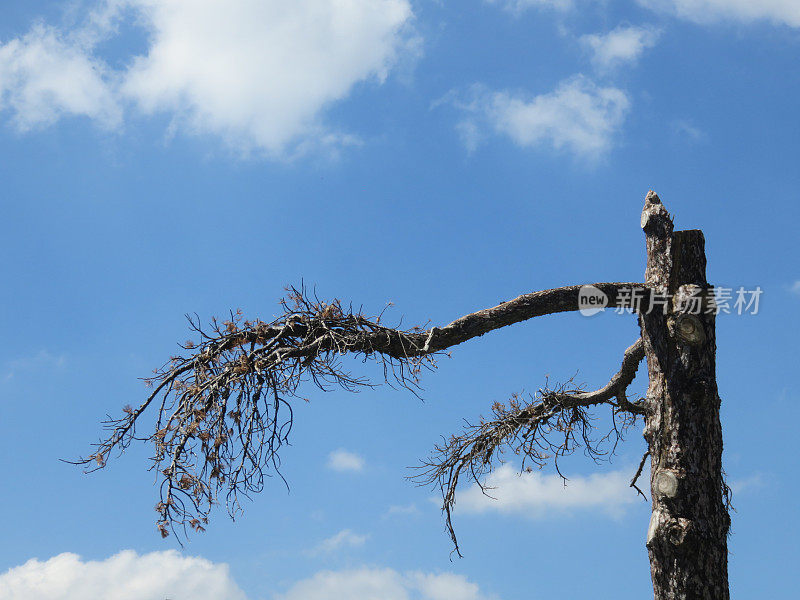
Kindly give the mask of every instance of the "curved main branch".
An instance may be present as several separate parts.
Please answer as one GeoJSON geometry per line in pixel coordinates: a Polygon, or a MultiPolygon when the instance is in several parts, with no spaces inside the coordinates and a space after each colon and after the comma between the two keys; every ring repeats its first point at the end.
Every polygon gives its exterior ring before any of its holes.
{"type": "MultiPolygon", "coordinates": [[[[534,292],[522,295],[491,308],[484,309],[459,318],[443,328],[432,328],[427,334],[426,344],[422,347],[433,352],[451,347],[499,328],[518,323],[539,316],[579,310],[579,290],[586,286],[576,285],[534,292]]],[[[648,291],[642,283],[596,283],[591,285],[601,291],[608,297],[608,308],[618,307],[623,299],[620,292],[630,290],[644,294],[648,291]]]]}
{"type": "MultiPolygon", "coordinates": [[[[579,310],[579,291],[585,285],[575,285],[527,293],[490,308],[483,309],[459,318],[447,325],[423,331],[416,328],[405,332],[379,325],[379,321],[371,323],[360,314],[358,325],[368,325],[352,333],[349,343],[349,351],[370,353],[377,352],[395,358],[413,357],[436,353],[497,329],[539,316],[579,310]]],[[[245,344],[264,344],[273,340],[293,338],[305,339],[318,322],[332,315],[316,315],[312,323],[290,312],[283,317],[269,324],[259,322],[259,327],[245,328],[206,346],[212,352],[223,352],[245,344]]],[[[607,308],[617,308],[623,300],[622,292],[632,291],[645,297],[649,290],[644,284],[635,282],[608,282],[588,284],[604,293],[608,299],[607,308]]],[[[319,345],[293,348],[287,351],[286,358],[307,356],[326,349],[327,340],[319,340],[319,345]]]]}

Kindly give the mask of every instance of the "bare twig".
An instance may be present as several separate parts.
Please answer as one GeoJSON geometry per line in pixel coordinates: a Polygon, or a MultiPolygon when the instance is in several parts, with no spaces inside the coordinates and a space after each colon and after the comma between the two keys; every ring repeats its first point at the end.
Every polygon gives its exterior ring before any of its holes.
{"type": "Polygon", "coordinates": [[[641,475],[646,461],[650,454],[648,449],[648,451],[646,451],[641,460],[636,472],[629,485],[629,487],[634,488],[646,501],[647,499],[646,495],[642,491],[636,484],[636,483],[641,475]]]}

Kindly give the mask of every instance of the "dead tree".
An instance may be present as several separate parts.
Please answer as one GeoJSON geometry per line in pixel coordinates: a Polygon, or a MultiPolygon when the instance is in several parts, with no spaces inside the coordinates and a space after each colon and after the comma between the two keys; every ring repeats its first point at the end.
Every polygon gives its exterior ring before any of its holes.
{"type": "MultiPolygon", "coordinates": [[[[641,417],[648,450],[631,485],[635,484],[648,455],[651,461],[652,514],[646,541],[656,600],[679,599],[728,600],[727,570],[728,495],[721,464],[722,440],[715,370],[715,307],[712,288],[706,282],[704,240],[702,231],[673,231],[672,219],[654,192],[646,197],[641,223],[646,238],[647,262],[644,283],[593,283],[609,308],[629,306],[638,316],[642,335],[624,353],[619,371],[600,389],[590,392],[571,382],[545,386],[534,395],[492,405],[492,414],[438,445],[422,466],[419,481],[435,484],[442,492],[444,517],[456,551],[460,552],[451,518],[461,477],[484,487],[486,477],[508,452],[521,458],[523,468],[538,467],[581,448],[592,457],[602,456],[602,440],[615,441],[641,417]],[[629,399],[626,392],[643,357],[647,358],[649,387],[645,398],[629,399]],[[612,431],[598,439],[593,432],[593,410],[610,410],[612,431]]],[[[324,390],[336,385],[349,390],[373,384],[342,369],[342,356],[351,353],[380,363],[385,381],[417,391],[420,372],[445,350],[494,330],[538,316],[580,309],[581,285],[530,293],[460,318],[443,327],[399,329],[381,324],[381,316],[369,318],[336,300],[325,303],[301,289],[291,288],[282,303],[283,316],[270,322],[244,320],[239,312],[204,329],[198,319],[189,319],[198,340],[183,343],[184,354],[172,358],[147,381],[153,391],[138,408],[125,407],[123,417],[105,421],[106,434],[89,456],[77,462],[95,470],[104,467],[112,453],[124,451],[135,439],[153,443],[152,467],[161,481],[157,525],[162,535],[204,529],[212,506],[224,500],[232,517],[240,509],[239,498],[262,491],[265,477],[280,473],[279,451],[288,439],[293,422],[292,402],[300,398],[300,385],[309,380],[324,390]],[[152,413],[153,422],[141,436],[145,416],[152,413]]]]}

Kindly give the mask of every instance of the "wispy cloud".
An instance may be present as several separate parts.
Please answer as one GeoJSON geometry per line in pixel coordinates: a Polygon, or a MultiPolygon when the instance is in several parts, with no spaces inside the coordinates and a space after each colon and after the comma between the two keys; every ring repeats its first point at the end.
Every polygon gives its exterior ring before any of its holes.
{"type": "Polygon", "coordinates": [[[55,370],[62,370],[66,364],[66,357],[63,355],[55,355],[46,350],[42,350],[37,353],[29,356],[22,357],[9,361],[3,365],[3,379],[8,381],[21,374],[28,373],[37,373],[42,374],[46,372],[51,372],[55,370]]]}
{"type": "Polygon", "coordinates": [[[611,149],[631,104],[625,91],[612,87],[600,87],[581,74],[563,81],[551,92],[531,97],[507,91],[491,92],[477,85],[466,101],[453,94],[448,100],[467,115],[457,126],[467,150],[473,151],[484,136],[486,131],[506,136],[521,147],[547,147],[568,152],[586,159],[597,159],[611,149]]]}
{"type": "Polygon", "coordinates": [[[637,0],[640,5],[659,11],[668,12],[689,20],[700,23],[708,23],[722,21],[735,21],[747,23],[763,20],[792,27],[800,27],[800,3],[795,0],[637,0]]]}
{"type": "Polygon", "coordinates": [[[414,503],[407,505],[393,505],[388,508],[385,516],[406,515],[410,515],[417,514],[420,512],[418,507],[414,503]]]}
{"type": "Polygon", "coordinates": [[[45,561],[33,559],[0,575],[0,597],[4,600],[22,599],[29,600],[83,600],[91,598],[102,598],[106,600],[177,598],[190,598],[198,600],[246,600],[245,595],[232,579],[227,565],[213,563],[202,558],[184,557],[173,550],[140,555],[128,550],[101,561],[84,561],[76,554],[64,553],[45,561]]]}
{"type": "Polygon", "coordinates": [[[340,551],[346,548],[354,548],[363,546],[370,536],[358,534],[349,529],[345,529],[321,542],[309,553],[312,555],[327,554],[340,551]]]}
{"type": "Polygon", "coordinates": [[[347,471],[354,472],[359,472],[363,470],[366,461],[359,455],[340,448],[330,453],[328,457],[328,467],[333,470],[343,472],[347,471]]]}
{"type": "Polygon", "coordinates": [[[795,294],[800,295],[800,280],[797,280],[791,287],[791,291],[795,294]]]}
{"type": "Polygon", "coordinates": [[[685,119],[676,119],[671,123],[673,133],[679,138],[692,143],[700,143],[708,141],[708,134],[685,119]]]}
{"type": "Polygon", "coordinates": [[[563,479],[557,475],[545,475],[539,472],[521,473],[507,463],[498,469],[487,479],[487,485],[492,488],[489,492],[491,498],[483,494],[477,484],[467,490],[458,498],[458,511],[466,513],[496,512],[536,517],[541,517],[560,512],[578,510],[595,510],[614,516],[620,515],[626,506],[636,501],[638,496],[629,488],[630,473],[618,471],[571,477],[565,486],[563,479]]]}
{"type": "Polygon", "coordinates": [[[468,118],[457,123],[455,127],[462,144],[469,154],[474,153],[478,148],[486,136],[476,121],[476,119],[468,118]]]}
{"type": "Polygon", "coordinates": [[[500,5],[505,9],[511,12],[519,14],[529,9],[546,9],[560,11],[567,11],[574,7],[574,0],[485,0],[486,3],[500,5]]]}
{"type": "Polygon", "coordinates": [[[143,114],[166,114],[172,118],[172,130],[185,133],[218,136],[242,154],[255,151],[272,156],[289,156],[313,147],[336,147],[354,143],[355,138],[325,125],[323,114],[327,106],[347,97],[355,84],[368,80],[381,84],[401,59],[419,48],[411,28],[413,14],[409,0],[357,0],[346,2],[319,0],[193,0],[95,0],[95,10],[82,26],[68,31],[37,25],[27,34],[0,45],[0,107],[10,111],[20,130],[48,124],[66,115],[86,115],[106,128],[118,127],[135,106],[143,114]],[[149,45],[142,55],[129,57],[126,68],[114,71],[101,58],[97,43],[125,26],[127,18],[145,29],[149,45]]]}
{"type": "Polygon", "coordinates": [[[596,69],[602,72],[606,72],[626,64],[632,64],[638,61],[645,49],[652,47],[656,44],[660,35],[660,30],[649,26],[621,26],[605,34],[591,34],[582,36],[578,39],[582,45],[591,50],[592,54],[592,62],[596,69]]]}
{"type": "Polygon", "coordinates": [[[753,491],[765,486],[764,476],[760,473],[756,473],[749,476],[731,479],[730,486],[734,494],[741,494],[744,492],[753,491]]]}
{"type": "Polygon", "coordinates": [[[297,582],[285,594],[277,596],[277,600],[330,600],[353,599],[429,600],[498,600],[481,592],[478,585],[469,581],[465,576],[449,573],[439,573],[409,572],[404,574],[389,568],[363,568],[354,570],[338,571],[322,571],[307,579],[297,582]]]}

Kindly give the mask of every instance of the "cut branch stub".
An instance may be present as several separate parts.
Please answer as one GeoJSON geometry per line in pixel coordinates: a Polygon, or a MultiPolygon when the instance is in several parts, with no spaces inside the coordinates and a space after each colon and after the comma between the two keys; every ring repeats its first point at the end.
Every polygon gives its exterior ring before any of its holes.
{"type": "Polygon", "coordinates": [[[662,469],[656,473],[653,479],[653,490],[660,496],[670,498],[674,497],[678,491],[678,478],[675,473],[666,469],[662,469]]]}
{"type": "Polygon", "coordinates": [[[696,345],[702,344],[706,338],[702,322],[696,315],[688,314],[680,314],[669,319],[668,324],[671,334],[680,341],[687,344],[696,345]]]}

